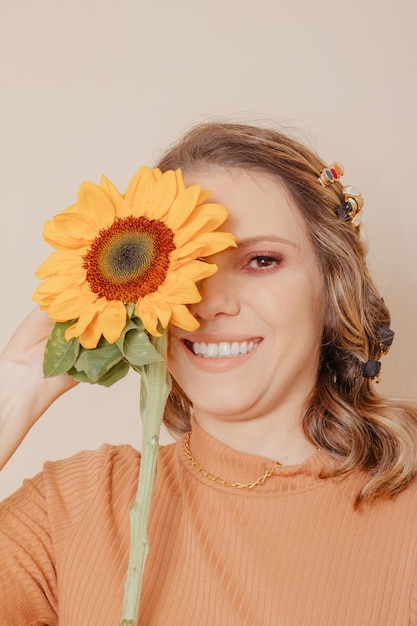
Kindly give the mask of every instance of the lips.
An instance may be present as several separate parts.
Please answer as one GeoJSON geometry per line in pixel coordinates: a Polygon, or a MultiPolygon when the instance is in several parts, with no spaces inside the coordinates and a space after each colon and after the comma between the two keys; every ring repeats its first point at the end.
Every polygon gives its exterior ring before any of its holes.
{"type": "Polygon", "coordinates": [[[192,342],[188,340],[184,341],[189,350],[191,351],[196,355],[206,359],[213,359],[233,358],[248,354],[254,350],[255,350],[262,340],[258,338],[240,342],[236,341],[228,342],[229,341],[211,342],[192,342]]]}

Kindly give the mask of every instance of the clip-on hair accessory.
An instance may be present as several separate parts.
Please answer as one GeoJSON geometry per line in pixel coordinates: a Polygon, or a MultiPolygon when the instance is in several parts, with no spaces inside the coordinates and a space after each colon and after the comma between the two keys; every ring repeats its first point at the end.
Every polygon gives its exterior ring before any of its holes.
{"type": "Polygon", "coordinates": [[[379,382],[380,378],[381,362],[377,360],[369,360],[366,362],[362,363],[362,376],[365,378],[371,378],[375,382],[379,382]]]}
{"type": "Polygon", "coordinates": [[[345,202],[337,208],[337,215],[342,219],[348,219],[357,227],[360,225],[360,214],[364,204],[363,198],[360,192],[355,189],[355,187],[349,185],[343,187],[343,191],[345,202]]]}
{"type": "Polygon", "coordinates": [[[342,164],[335,162],[327,167],[323,168],[318,178],[319,181],[322,186],[325,187],[333,183],[341,177],[344,173],[344,169],[342,164]]]}
{"type": "MultiPolygon", "coordinates": [[[[344,186],[342,190],[344,197],[344,201],[341,205],[337,207],[336,212],[337,216],[342,220],[349,220],[353,223],[355,227],[359,227],[360,223],[360,213],[363,207],[364,203],[362,195],[354,187],[349,185],[350,186],[344,186]]],[[[332,184],[344,174],[344,167],[339,163],[336,162],[331,165],[322,169],[318,178],[319,183],[324,187],[326,187],[332,184]]]]}
{"type": "MultiPolygon", "coordinates": [[[[386,326],[381,326],[377,331],[376,336],[380,343],[380,349],[381,355],[386,355],[393,342],[394,336],[395,334],[393,330],[386,326]]],[[[381,362],[378,360],[369,360],[366,362],[362,363],[362,376],[366,378],[371,378],[375,382],[380,382],[380,378],[381,362]]]]}
{"type": "Polygon", "coordinates": [[[379,328],[377,335],[378,340],[379,338],[381,353],[386,355],[388,351],[393,342],[395,332],[387,326],[383,326],[379,328]]]}

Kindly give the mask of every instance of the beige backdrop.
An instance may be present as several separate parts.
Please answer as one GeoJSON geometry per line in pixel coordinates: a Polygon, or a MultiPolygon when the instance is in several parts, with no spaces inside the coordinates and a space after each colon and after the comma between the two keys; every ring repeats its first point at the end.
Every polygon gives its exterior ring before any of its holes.
{"type": "MultiPolygon", "coordinates": [[[[3,0],[0,23],[1,69],[1,260],[2,308],[0,345],[4,345],[13,328],[32,307],[31,294],[37,283],[33,272],[51,251],[41,239],[43,222],[73,202],[82,179],[98,182],[103,172],[123,190],[138,166],[153,163],[160,151],[185,128],[206,118],[226,117],[241,121],[273,121],[300,130],[300,135],[328,161],[339,160],[345,165],[345,181],[362,190],[366,200],[365,223],[371,248],[370,259],[377,281],[391,308],[397,337],[390,355],[384,359],[382,391],[416,397],[415,375],[417,290],[416,272],[417,258],[416,162],[417,124],[415,0],[349,0],[344,3],[318,3],[307,0],[212,0],[203,4],[197,0],[146,2],[142,0],[3,0]]],[[[40,470],[43,460],[63,457],[83,448],[95,448],[104,442],[141,444],[137,410],[138,380],[132,375],[110,390],[82,385],[57,403],[35,427],[0,476],[0,498],[18,486],[24,477],[40,470]]]]}

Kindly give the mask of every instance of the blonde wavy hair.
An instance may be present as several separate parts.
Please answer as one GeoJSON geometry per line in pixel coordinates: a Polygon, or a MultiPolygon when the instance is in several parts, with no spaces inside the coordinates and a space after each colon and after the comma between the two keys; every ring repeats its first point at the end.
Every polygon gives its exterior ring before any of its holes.
{"type": "MultiPolygon", "coordinates": [[[[162,157],[158,165],[161,170],[180,168],[184,171],[200,171],[212,167],[258,171],[274,175],[284,182],[303,217],[324,276],[326,311],[320,363],[316,387],[310,398],[303,422],[304,431],[308,439],[339,461],[325,475],[341,476],[356,470],[364,470],[366,478],[355,504],[393,496],[408,485],[417,472],[417,408],[404,402],[390,400],[377,393],[371,380],[362,376],[362,364],[370,359],[378,360],[381,355],[380,328],[391,325],[389,312],[368,271],[364,247],[353,224],[337,217],[336,210],[344,202],[340,181],[324,188],[318,183],[318,176],[325,164],[308,148],[292,138],[275,130],[234,123],[207,123],[196,127],[190,131],[162,157]]],[[[167,428],[174,434],[178,435],[190,430],[191,402],[174,380],[164,419],[167,428]]]]}

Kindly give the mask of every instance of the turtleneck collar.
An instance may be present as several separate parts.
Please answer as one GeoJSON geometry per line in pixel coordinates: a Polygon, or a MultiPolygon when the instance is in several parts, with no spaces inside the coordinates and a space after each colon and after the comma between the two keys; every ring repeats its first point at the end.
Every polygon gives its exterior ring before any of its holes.
{"type": "MultiPolygon", "coordinates": [[[[230,482],[236,482],[244,484],[254,482],[260,477],[274,464],[274,460],[234,450],[211,436],[199,426],[193,418],[190,442],[190,449],[195,462],[207,472],[230,482]]],[[[263,495],[301,491],[322,485],[327,481],[319,477],[323,469],[335,461],[325,453],[319,450],[314,453],[301,464],[290,466],[280,466],[276,468],[271,476],[267,478],[263,484],[256,486],[250,490],[244,489],[238,489],[210,480],[197,471],[188,458],[184,446],[185,435],[176,443],[179,447],[181,459],[187,470],[203,483],[214,488],[242,494],[254,494],[263,495]]]]}

